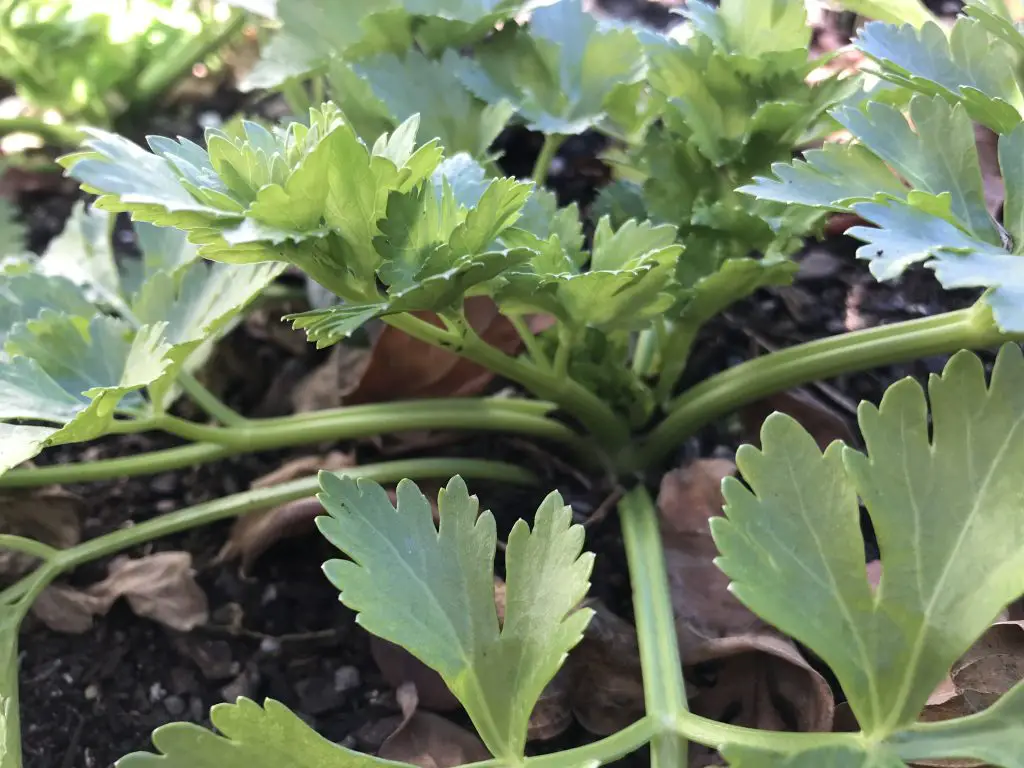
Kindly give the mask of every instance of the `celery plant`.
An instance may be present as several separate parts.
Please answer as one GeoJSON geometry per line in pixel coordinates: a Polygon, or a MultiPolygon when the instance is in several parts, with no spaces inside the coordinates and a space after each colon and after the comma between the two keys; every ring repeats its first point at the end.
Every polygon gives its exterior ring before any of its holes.
{"type": "MultiPolygon", "coordinates": [[[[124,212],[159,229],[142,230],[165,244],[140,275],[118,274],[96,236],[85,237],[90,259],[71,279],[53,276],[55,259],[14,261],[3,277],[13,296],[0,378],[6,473],[0,485],[23,486],[154,471],[240,452],[395,430],[449,427],[510,431],[564,442],[585,462],[633,485],[620,505],[645,682],[647,713],[640,722],[595,744],[541,757],[524,757],[526,722],[541,691],[582,634],[591,557],[558,494],[547,497],[529,525],[517,523],[505,553],[509,608],[500,624],[493,603],[494,522],[456,477],[439,496],[439,529],[426,500],[410,482],[400,483],[396,507],[375,483],[401,475],[457,474],[529,481],[522,471],[502,464],[421,460],[321,476],[322,531],[347,557],[324,568],[367,630],[406,648],[445,679],[499,765],[599,765],[650,742],[654,768],[682,765],[688,739],[712,746],[738,768],[888,767],[931,758],[971,758],[1006,768],[1021,766],[1024,683],[980,714],[939,723],[916,723],[928,693],[1006,604],[1024,593],[1018,468],[1024,457],[1024,356],[1005,343],[989,380],[970,348],[994,347],[1024,336],[1016,261],[1022,247],[1020,58],[1024,37],[996,0],[974,2],[953,29],[869,24],[856,42],[895,86],[910,91],[909,118],[837,77],[811,88],[803,2],[724,0],[719,10],[691,3],[687,38],[598,25],[572,0],[538,10],[530,25],[482,31],[514,14],[517,3],[379,2],[362,6],[355,27],[330,26],[334,6],[311,0],[281,10],[283,34],[263,70],[316,79],[331,70],[363,73],[378,102],[327,101],[278,131],[246,123],[242,137],[210,130],[205,146],[153,136],[149,151],[113,134],[93,130],[83,150],[62,161],[104,211],[124,212]],[[912,380],[894,383],[878,407],[863,404],[858,414],[866,452],[836,442],[823,452],[794,420],[776,413],[763,425],[761,450],[743,446],[736,459],[745,483],[727,481],[725,514],[711,524],[723,569],[742,603],[816,652],[835,673],[861,726],[858,733],[778,733],[727,725],[688,713],[657,522],[642,478],[696,430],[733,410],[780,390],[838,374],[941,353],[957,353],[926,393],[912,380]],[[205,349],[288,263],[334,294],[338,303],[290,318],[314,343],[329,346],[376,319],[483,365],[538,398],[404,404],[262,420],[235,415],[191,378],[205,349]],[[868,224],[854,231],[881,280],[923,261],[945,286],[985,289],[971,309],[801,344],[743,364],[677,392],[692,341],[707,320],[758,287],[791,279],[793,249],[831,211],[857,212],[868,224]],[[595,127],[622,140],[614,160],[620,173],[586,246],[579,214],[539,187],[561,137],[595,127]],[[181,449],[76,467],[12,469],[49,445],[155,428],[194,441],[181,449]],[[504,114],[546,133],[533,183],[496,176],[485,148],[504,114]],[[445,72],[467,88],[451,102],[471,125],[459,133],[442,112],[408,110],[410,88],[397,88],[404,65],[445,72]],[[510,356],[485,343],[465,321],[463,301],[488,295],[523,336],[525,354],[510,356]],[[1007,196],[1000,222],[986,210],[971,118],[997,131],[1007,196]],[[864,573],[858,498],[866,505],[878,536],[885,573],[874,591],[864,573]],[[183,390],[221,424],[197,424],[169,415],[167,408],[183,390]],[[787,162],[792,149],[837,125],[856,137],[787,162]],[[535,335],[523,318],[538,312],[554,317],[553,329],[535,335]],[[284,55],[304,28],[314,40],[303,59],[284,55]],[[772,34],[755,36],[739,22],[745,13],[759,14],[772,34]],[[476,46],[473,59],[452,51],[454,45],[476,46]],[[436,312],[441,326],[417,317],[436,312]]],[[[157,729],[154,754],[130,754],[121,766],[302,766],[393,765],[328,743],[278,703],[241,701],[212,713],[220,737],[188,723],[157,729]]],[[[149,538],[309,492],[313,480],[203,504],[60,552],[14,536],[0,543],[41,557],[41,569],[2,593],[9,652],[17,624],[34,595],[59,572],[149,538]]],[[[12,654],[3,678],[9,755],[17,753],[12,654]]]]}

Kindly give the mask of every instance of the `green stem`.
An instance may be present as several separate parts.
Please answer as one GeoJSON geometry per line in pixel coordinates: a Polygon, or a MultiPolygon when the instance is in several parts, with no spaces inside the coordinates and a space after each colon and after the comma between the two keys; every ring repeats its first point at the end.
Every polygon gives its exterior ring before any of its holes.
{"type": "Polygon", "coordinates": [[[176,51],[174,55],[144,71],[139,78],[133,96],[133,109],[137,110],[157,100],[167,91],[188,74],[196,63],[203,61],[221,48],[243,28],[247,16],[242,12],[237,10],[232,12],[231,18],[212,34],[203,33],[195,37],[176,51]]]}
{"type": "Polygon", "coordinates": [[[511,381],[517,382],[539,398],[552,401],[578,420],[599,441],[604,452],[613,452],[625,446],[630,440],[629,426],[603,401],[592,392],[567,376],[561,376],[507,355],[486,342],[470,329],[463,337],[408,314],[385,316],[384,321],[415,338],[452,351],[511,381]]]}
{"type": "Polygon", "coordinates": [[[651,432],[635,455],[623,457],[621,464],[627,469],[653,467],[680,444],[702,427],[743,406],[777,392],[846,373],[934,355],[993,346],[1020,337],[998,331],[987,306],[979,303],[972,308],[835,336],[798,345],[751,360],[710,377],[681,395],[670,407],[669,415],[651,432]]]}
{"type": "Polygon", "coordinates": [[[180,370],[176,377],[178,383],[193,402],[210,416],[227,426],[241,426],[247,423],[247,419],[219,399],[191,374],[184,370],[180,370]]]}
{"type": "Polygon", "coordinates": [[[672,604],[656,508],[646,488],[638,486],[625,495],[619,506],[623,535],[633,594],[635,618],[641,660],[647,715],[654,727],[651,743],[651,768],[686,766],[686,739],[714,748],[732,744],[786,754],[821,746],[862,745],[865,740],[861,733],[797,733],[766,731],[718,722],[691,713],[688,709],[672,604]]]}
{"type": "Polygon", "coordinates": [[[86,136],[77,128],[64,123],[53,124],[34,117],[13,117],[0,119],[0,136],[21,132],[35,134],[42,138],[47,144],[63,146],[78,146],[86,136]]]}
{"type": "Polygon", "coordinates": [[[567,379],[572,349],[574,341],[574,335],[571,330],[564,326],[559,327],[558,340],[558,344],[553,365],[554,375],[560,379],[567,379]]]}
{"type": "Polygon", "coordinates": [[[493,398],[476,400],[466,399],[427,400],[397,404],[354,406],[272,419],[253,419],[238,427],[221,427],[197,424],[170,416],[114,422],[108,433],[131,433],[159,429],[193,440],[196,444],[115,459],[14,470],[0,476],[0,488],[36,487],[56,483],[78,483],[157,473],[210,462],[236,454],[321,442],[355,438],[390,432],[430,429],[459,429],[507,432],[545,438],[573,447],[584,461],[598,463],[602,460],[599,452],[566,426],[542,415],[553,408],[552,404],[536,401],[493,398]]]}
{"type": "Polygon", "coordinates": [[[662,358],[663,366],[655,388],[655,395],[657,402],[663,404],[670,399],[686,367],[689,360],[690,351],[700,329],[701,325],[694,322],[681,322],[674,326],[665,341],[662,358]]]}
{"type": "Polygon", "coordinates": [[[659,345],[658,333],[655,329],[649,328],[640,332],[636,344],[631,365],[632,371],[637,377],[647,377],[651,375],[657,361],[659,345]]]}
{"type": "Polygon", "coordinates": [[[676,768],[687,764],[687,744],[674,730],[675,724],[688,713],[685,687],[663,552],[655,507],[646,489],[641,484],[625,495],[619,505],[624,540],[633,594],[635,619],[640,652],[647,716],[653,719],[658,727],[651,741],[651,768],[676,768]]]}
{"type": "Polygon", "coordinates": [[[566,138],[563,134],[546,134],[544,140],[541,150],[536,160],[531,176],[537,187],[543,187],[546,182],[551,163],[558,150],[566,138]]]}
{"type": "Polygon", "coordinates": [[[522,340],[532,362],[539,367],[550,370],[552,366],[551,362],[535,336],[521,316],[508,313],[507,318],[522,340]]]}
{"type": "Polygon", "coordinates": [[[2,534],[0,537],[0,549],[5,549],[19,552],[33,556],[45,560],[49,560],[59,553],[59,550],[40,542],[20,536],[7,534],[2,534]]]}
{"type": "Polygon", "coordinates": [[[210,443],[201,443],[118,458],[87,462],[54,465],[32,468],[14,469],[0,476],[0,488],[21,488],[38,487],[55,484],[85,483],[159,473],[208,463],[239,453],[237,450],[210,443]]]}

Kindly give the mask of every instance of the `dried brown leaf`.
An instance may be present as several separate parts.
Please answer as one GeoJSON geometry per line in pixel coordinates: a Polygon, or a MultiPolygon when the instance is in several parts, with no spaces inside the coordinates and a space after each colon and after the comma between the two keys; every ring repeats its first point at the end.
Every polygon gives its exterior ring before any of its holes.
{"type": "Polygon", "coordinates": [[[599,600],[591,600],[586,604],[595,611],[582,640],[571,652],[568,661],[570,701],[574,716],[586,730],[596,735],[610,735],[639,720],[645,712],[643,683],[636,630],[632,625],[612,612],[599,600]]]}
{"type": "MultiPolygon", "coordinates": [[[[492,372],[452,352],[415,339],[389,326],[384,329],[373,345],[369,363],[358,386],[344,401],[349,404],[383,402],[408,399],[468,396],[478,394],[488,386],[495,376],[492,372]]],[[[508,354],[515,354],[520,348],[521,340],[511,323],[501,315],[493,301],[486,297],[472,297],[465,302],[465,314],[470,325],[483,340],[508,354]]],[[[433,313],[414,313],[420,318],[436,325],[442,324],[433,313]]]]}
{"type": "MultiPolygon", "coordinates": [[[[0,495],[0,532],[29,538],[59,549],[75,546],[80,540],[80,520],[83,504],[82,498],[57,487],[50,487],[24,492],[11,492],[0,495]]],[[[0,549],[0,577],[15,579],[34,569],[37,559],[23,553],[0,549]]]]}
{"type": "Polygon", "coordinates": [[[107,578],[85,590],[77,590],[65,585],[50,585],[33,605],[33,614],[57,632],[80,633],[91,628],[93,616],[106,614],[118,598],[124,597],[138,616],[151,619],[172,629],[187,632],[208,620],[208,605],[206,595],[196,582],[192,569],[192,559],[190,553],[173,551],[153,554],[138,559],[118,558],[109,565],[107,578]]]}
{"type": "Polygon", "coordinates": [[[529,741],[544,741],[556,738],[565,732],[573,723],[573,715],[570,705],[570,682],[568,668],[563,666],[543,690],[531,714],[528,724],[527,737],[529,741]]]}
{"type": "MultiPolygon", "coordinates": [[[[238,518],[233,525],[230,535],[218,554],[215,562],[221,563],[240,558],[242,571],[248,573],[258,558],[272,546],[281,540],[307,535],[315,530],[315,518],[323,511],[315,496],[293,501],[268,510],[253,512],[238,518]]],[[[251,488],[265,488],[302,477],[311,475],[321,470],[338,471],[355,465],[351,454],[336,451],[323,456],[306,456],[287,462],[276,470],[252,482],[251,488]]]]}
{"type": "Polygon", "coordinates": [[[371,349],[338,344],[331,349],[327,359],[304,378],[292,391],[291,398],[295,412],[308,412],[337,407],[341,405],[345,397],[354,391],[359,385],[371,361],[371,349]]]}
{"type": "Polygon", "coordinates": [[[833,408],[827,405],[804,389],[795,389],[775,394],[751,404],[741,410],[740,416],[744,432],[744,441],[756,445],[760,445],[760,429],[766,418],[774,412],[779,412],[789,415],[802,425],[815,439],[822,451],[834,440],[841,440],[849,445],[856,445],[857,439],[847,419],[833,408]]]}
{"type": "Polygon", "coordinates": [[[397,699],[402,709],[403,719],[399,726],[382,744],[378,753],[381,758],[409,763],[424,768],[448,768],[489,759],[490,754],[476,735],[437,715],[418,710],[418,697],[415,684],[405,683],[398,690],[397,699]]]}

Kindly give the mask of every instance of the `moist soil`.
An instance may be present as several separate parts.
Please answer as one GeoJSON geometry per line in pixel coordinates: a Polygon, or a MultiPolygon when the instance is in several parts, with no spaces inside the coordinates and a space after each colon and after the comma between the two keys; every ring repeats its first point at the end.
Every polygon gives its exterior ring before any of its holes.
{"type": "MultiPolygon", "coordinates": [[[[328,739],[369,752],[380,746],[399,707],[370,655],[368,638],[320,571],[321,563],[338,554],[315,533],[276,544],[245,574],[236,563],[218,564],[216,557],[230,530],[230,521],[152,542],[125,554],[136,556],[167,550],[188,551],[210,604],[210,623],[188,633],[177,633],[133,614],[122,601],[82,635],[58,634],[29,616],[21,634],[20,674],[24,764],[26,768],[106,767],[125,754],[148,747],[150,731],[166,722],[184,720],[207,725],[210,706],[239,696],[272,697],[291,707],[328,739]]],[[[801,271],[794,286],[761,291],[709,325],[696,345],[687,379],[695,381],[767,351],[856,328],[921,317],[969,304],[975,294],[942,292],[929,273],[912,272],[896,284],[879,285],[854,257],[855,243],[840,236],[809,242],[799,256],[801,271]]],[[[83,538],[90,538],[171,511],[247,489],[252,481],[291,459],[333,446],[312,449],[253,454],[155,476],[68,487],[83,498],[83,538]]],[[[528,515],[549,490],[559,488],[582,523],[598,509],[610,489],[591,484],[538,447],[493,436],[467,438],[421,454],[482,457],[516,462],[539,473],[545,486],[527,489],[475,482],[470,485],[506,532],[518,517],[528,515]]],[[[221,345],[246,361],[243,374],[236,365],[221,384],[229,403],[248,415],[281,414],[281,370],[297,380],[324,358],[312,349],[295,356],[243,324],[221,345]]],[[[941,369],[945,358],[931,358],[820,382],[813,395],[852,424],[855,404],[863,399],[877,402],[887,385],[906,375],[922,380],[941,369]]],[[[622,542],[615,514],[589,525],[586,547],[597,554],[592,594],[625,619],[632,615],[622,542]]],[[[550,182],[563,202],[578,201],[585,207],[610,174],[597,158],[604,140],[590,134],[567,141],[553,166],[550,182]]],[[[59,185],[19,196],[33,249],[40,249],[61,227],[75,197],[74,187],[59,185]]],[[[53,450],[39,463],[89,461],[171,447],[177,440],[163,435],[132,435],[53,450]]],[[[663,469],[703,456],[731,456],[738,444],[750,438],[736,419],[724,419],[685,443],[663,469]]],[[[229,90],[182,114],[163,115],[136,131],[201,135],[196,117],[203,108],[230,115],[242,102],[229,90]]],[[[511,129],[498,142],[508,172],[527,177],[541,143],[538,135],[511,129]]],[[[530,744],[535,753],[579,745],[594,738],[575,725],[555,740],[530,744]]],[[[107,562],[91,563],[67,577],[72,585],[87,585],[104,578],[107,562]]],[[[663,23],[665,10],[634,2],[613,4],[656,24],[663,23]]],[[[375,444],[334,446],[355,450],[360,464],[380,456],[375,444]]],[[[621,762],[639,766],[647,764],[642,752],[621,762]]],[[[946,14],[956,8],[941,2],[930,5],[946,14]]],[[[656,491],[658,474],[647,478],[656,491]]]]}

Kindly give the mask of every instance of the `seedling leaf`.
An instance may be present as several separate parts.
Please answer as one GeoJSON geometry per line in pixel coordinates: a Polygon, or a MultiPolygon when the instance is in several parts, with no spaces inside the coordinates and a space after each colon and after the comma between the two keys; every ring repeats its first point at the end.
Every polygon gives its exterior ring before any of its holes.
{"type": "Polygon", "coordinates": [[[116,768],[310,768],[314,766],[345,768],[382,768],[386,766],[408,766],[353,751],[337,745],[320,736],[285,706],[271,699],[265,701],[263,707],[245,697],[232,704],[218,704],[211,709],[211,722],[220,732],[220,736],[196,724],[179,722],[159,727],[153,733],[153,743],[160,754],[138,752],[126,756],[116,762],[116,768]]]}
{"type": "Polygon", "coordinates": [[[321,502],[330,516],[317,519],[321,532],[353,560],[334,560],[325,564],[325,572],[341,593],[342,601],[358,613],[357,621],[373,634],[400,645],[437,672],[464,705],[486,746],[497,756],[517,761],[523,754],[528,718],[542,690],[554,675],[568,652],[580,639],[591,612],[574,609],[586,593],[593,556],[582,553],[583,529],[570,524],[570,512],[557,493],[549,495],[538,510],[532,533],[522,520],[512,530],[506,552],[506,611],[500,630],[494,604],[493,564],[496,541],[495,522],[489,511],[478,515],[478,504],[457,476],[439,496],[440,526],[435,528],[429,503],[410,480],[398,484],[396,510],[381,487],[368,481],[321,472],[321,502]]]}
{"type": "Polygon", "coordinates": [[[952,665],[1009,602],[1024,592],[1024,524],[1018,512],[1024,500],[1013,470],[1024,460],[1024,359],[1019,348],[1008,345],[1001,350],[988,387],[980,360],[962,351],[930,383],[932,431],[923,389],[909,378],[889,388],[879,408],[862,403],[858,416],[867,447],[866,455],[835,443],[822,455],[811,436],[787,415],[770,416],[762,431],[762,451],[745,445],[736,458],[749,489],[733,478],[725,482],[726,517],[713,521],[713,532],[721,554],[720,566],[730,577],[735,595],[763,618],[812,648],[835,672],[865,734],[883,737],[914,724],[927,698],[952,665]],[[869,509],[882,553],[883,576],[874,594],[864,574],[858,495],[869,509]],[[806,605],[820,606],[810,615],[806,605]]]}
{"type": "Polygon", "coordinates": [[[480,47],[473,59],[461,58],[455,72],[464,85],[480,99],[490,104],[511,103],[531,129],[551,134],[577,134],[597,124],[605,116],[604,101],[617,86],[638,81],[644,74],[645,65],[642,47],[634,32],[626,29],[601,29],[596,19],[584,10],[580,0],[561,0],[557,3],[536,9],[531,16],[529,33],[506,31],[480,47]]]}

